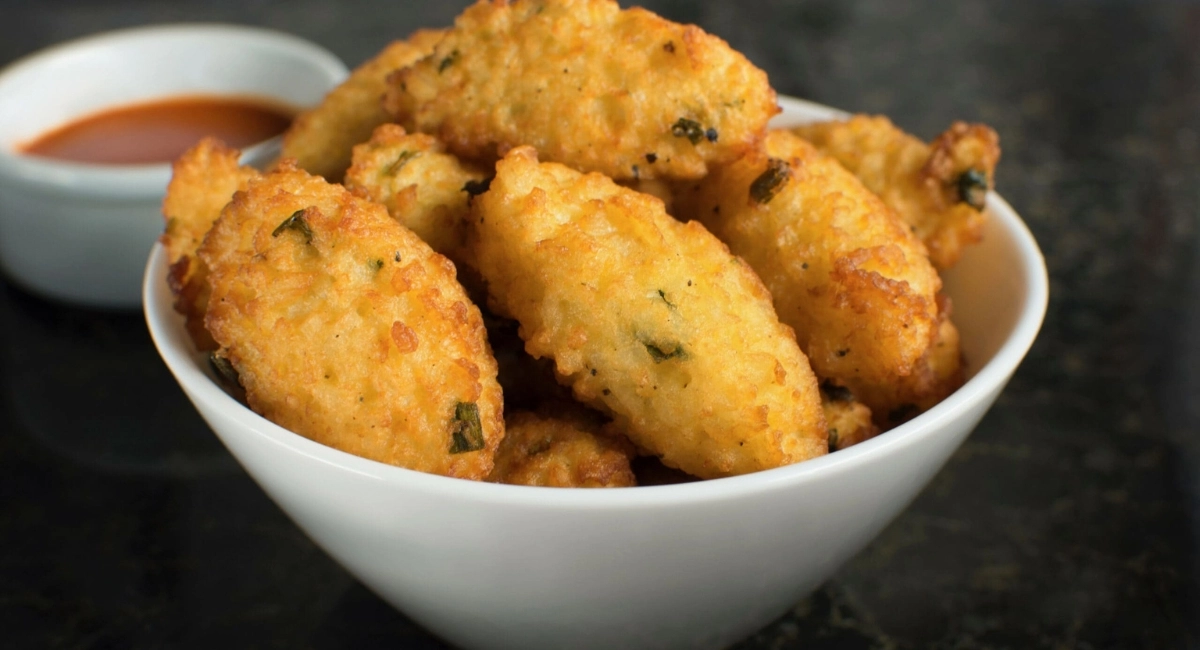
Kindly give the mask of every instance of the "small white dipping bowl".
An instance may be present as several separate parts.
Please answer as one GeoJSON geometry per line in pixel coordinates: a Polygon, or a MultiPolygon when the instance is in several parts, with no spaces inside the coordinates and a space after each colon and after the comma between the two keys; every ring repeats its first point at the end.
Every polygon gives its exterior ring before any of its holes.
{"type": "MultiPolygon", "coordinates": [[[[21,154],[17,149],[48,132],[87,115],[131,104],[188,95],[256,97],[301,109],[314,104],[349,73],[343,63],[329,51],[297,37],[264,29],[227,25],[196,24],[143,27],[105,33],[55,46],[21,59],[0,72],[0,266],[15,283],[44,296],[90,307],[135,308],[140,304],[145,255],[163,228],[161,201],[171,173],[170,164],[120,165],[80,164],[21,154]]],[[[278,137],[246,149],[246,163],[262,165],[278,155],[278,137]]]]}
{"type": "MultiPolygon", "coordinates": [[[[970,248],[945,281],[973,375],[961,389],[922,415],[878,437],[824,457],[755,474],[687,484],[607,490],[575,490],[487,484],[430,475],[373,462],[313,442],[266,421],[226,394],[213,379],[204,356],[196,353],[172,307],[163,250],[156,246],[147,265],[144,302],[149,328],[162,357],[202,416],[260,486],[313,540],[377,594],[429,630],[460,647],[485,649],[721,648],[746,637],[785,612],[858,552],[909,504],[986,413],[1034,341],[1045,313],[1048,285],[1044,261],[1029,230],[1003,199],[991,194],[983,243],[970,248]]],[[[842,115],[810,103],[782,97],[778,127],[842,115]]]]}

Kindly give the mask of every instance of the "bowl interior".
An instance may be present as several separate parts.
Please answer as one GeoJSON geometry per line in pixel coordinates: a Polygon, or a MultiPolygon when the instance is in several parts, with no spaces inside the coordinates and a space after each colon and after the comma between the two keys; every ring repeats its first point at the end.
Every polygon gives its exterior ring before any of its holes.
{"type": "MultiPolygon", "coordinates": [[[[170,308],[173,300],[166,283],[166,260],[161,246],[156,245],[149,258],[144,281],[144,308],[150,331],[165,362],[203,414],[206,409],[217,409],[235,419],[240,430],[222,435],[268,436],[282,448],[394,484],[487,500],[546,504],[624,507],[697,500],[761,489],[766,486],[803,483],[831,471],[840,471],[927,435],[940,424],[972,410],[1008,380],[1033,342],[1045,312],[1048,284],[1044,262],[1033,237],[1015,212],[998,195],[988,196],[989,217],[982,242],[971,248],[945,279],[945,291],[953,301],[955,321],[959,328],[970,371],[966,384],[943,402],[905,424],[859,445],[816,459],[755,474],[677,485],[657,486],[626,490],[555,490],[479,483],[428,475],[363,459],[315,443],[266,421],[224,393],[216,383],[205,357],[196,353],[184,331],[181,318],[170,308]]],[[[836,117],[844,113],[810,103],[781,97],[784,113],[774,125],[780,126],[836,117]]]]}

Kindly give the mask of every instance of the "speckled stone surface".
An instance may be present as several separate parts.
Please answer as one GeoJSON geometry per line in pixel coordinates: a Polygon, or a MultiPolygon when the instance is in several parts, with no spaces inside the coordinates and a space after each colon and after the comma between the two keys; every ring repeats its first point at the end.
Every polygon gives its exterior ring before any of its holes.
{"type": "MultiPolygon", "coordinates": [[[[921,137],[932,137],[954,119],[985,120],[1000,132],[1005,153],[998,176],[1000,192],[1022,213],[1045,252],[1053,285],[1046,324],[1032,352],[991,413],[921,496],[875,542],[787,615],[737,646],[741,650],[785,648],[905,649],[910,648],[1183,648],[1200,646],[1197,550],[1200,512],[1200,3],[1184,0],[738,1],[697,3],[667,0],[648,7],[722,36],[766,70],[778,91],[855,111],[883,112],[921,137]]],[[[309,542],[240,470],[196,415],[152,350],[140,314],[83,311],[46,302],[0,282],[0,646],[25,648],[442,648],[442,644],[368,592],[309,542]]],[[[417,26],[448,24],[463,2],[151,0],[1,2],[0,64],[66,38],[122,26],[156,22],[206,20],[268,25],[316,40],[353,65],[417,26]]]]}

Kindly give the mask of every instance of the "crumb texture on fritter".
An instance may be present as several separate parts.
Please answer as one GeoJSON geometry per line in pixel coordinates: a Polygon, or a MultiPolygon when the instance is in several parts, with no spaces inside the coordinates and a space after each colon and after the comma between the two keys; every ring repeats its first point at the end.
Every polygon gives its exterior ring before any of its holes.
{"type": "Polygon", "coordinates": [[[793,328],[818,377],[847,387],[881,419],[894,410],[926,401],[930,395],[944,392],[928,362],[938,336],[940,279],[927,257],[924,246],[896,214],[833,159],[788,131],[773,131],[768,135],[765,152],[754,154],[719,170],[677,197],[681,216],[700,219],[756,271],[771,292],[780,319],[793,328]]]}
{"type": "Polygon", "coordinates": [[[793,131],[836,159],[905,220],[927,247],[931,261],[939,269],[951,268],[958,260],[964,248],[980,240],[985,216],[986,193],[994,186],[994,171],[1000,156],[999,140],[996,132],[986,125],[956,122],[929,145],[898,128],[885,116],[856,115],[848,120],[824,122],[798,127],[793,131]]]}
{"type": "Polygon", "coordinates": [[[345,177],[346,187],[375,202],[383,204],[394,219],[414,232],[436,251],[448,257],[459,266],[473,266],[467,258],[465,248],[467,223],[472,189],[481,186],[490,173],[479,167],[460,161],[457,157],[446,152],[444,145],[428,134],[408,134],[400,125],[384,124],[375,130],[370,140],[354,147],[353,162],[345,177]]]}
{"type": "Polygon", "coordinates": [[[204,317],[210,291],[207,268],[196,254],[201,242],[235,192],[244,188],[251,179],[258,177],[258,172],[252,168],[239,165],[240,152],[213,138],[204,138],[173,163],[173,172],[164,197],[162,211],[166,224],[160,240],[166,251],[169,264],[168,283],[175,297],[174,309],[185,316],[185,328],[199,351],[211,351],[217,347],[204,325],[204,317]]]}
{"type": "Polygon", "coordinates": [[[630,463],[635,453],[633,446],[622,437],[605,429],[602,417],[576,405],[554,405],[540,408],[536,411],[516,411],[506,416],[506,434],[496,455],[495,467],[488,480],[507,484],[552,487],[631,487],[637,485],[630,463]]]}
{"type": "Polygon", "coordinates": [[[407,129],[437,134],[454,153],[468,158],[488,160],[519,144],[534,146],[543,160],[559,162],[580,170],[601,172],[615,179],[702,177],[710,164],[731,161],[760,142],[770,117],[779,111],[766,75],[722,40],[693,25],[676,24],[640,8],[621,10],[614,0],[483,0],[465,10],[431,55],[392,76],[385,105],[407,129]]]}
{"type": "Polygon", "coordinates": [[[284,163],[281,169],[249,184],[224,211],[199,251],[209,268],[212,288],[206,324],[238,376],[250,407],[277,424],[316,441],[359,456],[412,469],[462,478],[484,479],[492,469],[494,452],[503,436],[502,397],[480,313],[455,280],[453,265],[389,216],[384,208],[284,163]]]}
{"type": "Polygon", "coordinates": [[[572,387],[577,399],[608,412],[638,447],[695,476],[710,478],[746,473],[792,463],[826,453],[827,441],[816,381],[789,328],[778,321],[766,289],[752,271],[698,223],[681,224],[666,214],[661,200],[619,186],[600,174],[584,174],[555,163],[539,163],[532,147],[514,149],[499,163],[489,191],[474,199],[471,240],[494,312],[516,319],[530,355],[553,358],[561,380],[572,387]]]}
{"type": "Polygon", "coordinates": [[[282,157],[295,159],[301,168],[334,182],[340,182],[351,161],[351,147],[367,140],[375,127],[392,119],[382,104],[389,74],[412,63],[429,54],[444,32],[440,30],[418,30],[409,39],[393,41],[374,57],[360,65],[342,83],[327,94],[320,104],[299,114],[285,134],[282,149],[282,157]]]}

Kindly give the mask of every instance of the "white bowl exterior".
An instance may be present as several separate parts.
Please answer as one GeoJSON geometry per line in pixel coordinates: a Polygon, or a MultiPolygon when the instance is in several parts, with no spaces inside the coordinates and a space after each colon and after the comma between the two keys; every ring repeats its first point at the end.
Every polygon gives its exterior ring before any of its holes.
{"type": "MultiPolygon", "coordinates": [[[[256,416],[215,387],[171,310],[161,248],[150,257],[145,284],[148,323],[163,358],[201,414],[264,490],[324,549],[377,594],[438,635],[465,648],[719,648],[745,637],[783,613],[866,545],[917,495],[994,402],[1034,339],[1045,311],[1047,284],[1044,264],[1029,232],[1006,204],[994,195],[984,241],[969,252],[947,280],[965,343],[979,369],[963,388],[929,411],[881,436],[822,458],[757,474],[697,483],[619,490],[561,490],[483,484],[421,474],[368,461],[307,441],[256,416]],[[1012,276],[1016,290],[992,292],[997,267],[1012,276]],[[976,309],[986,317],[962,317],[976,309]]],[[[786,123],[828,117],[831,109],[783,98],[786,123]]]]}
{"type": "MultiPolygon", "coordinates": [[[[14,63],[0,73],[0,266],[14,281],[42,295],[79,304],[100,307],[137,307],[145,255],[162,230],[161,201],[170,173],[170,165],[100,166],[51,161],[17,154],[15,148],[55,126],[108,107],[183,94],[253,95],[300,107],[314,104],[348,73],[341,61],[323,48],[293,36],[262,29],[223,25],[173,25],[130,29],[108,33],[53,47],[14,63]]],[[[267,151],[278,150],[278,140],[247,149],[247,162],[264,162],[267,151]]]]}

